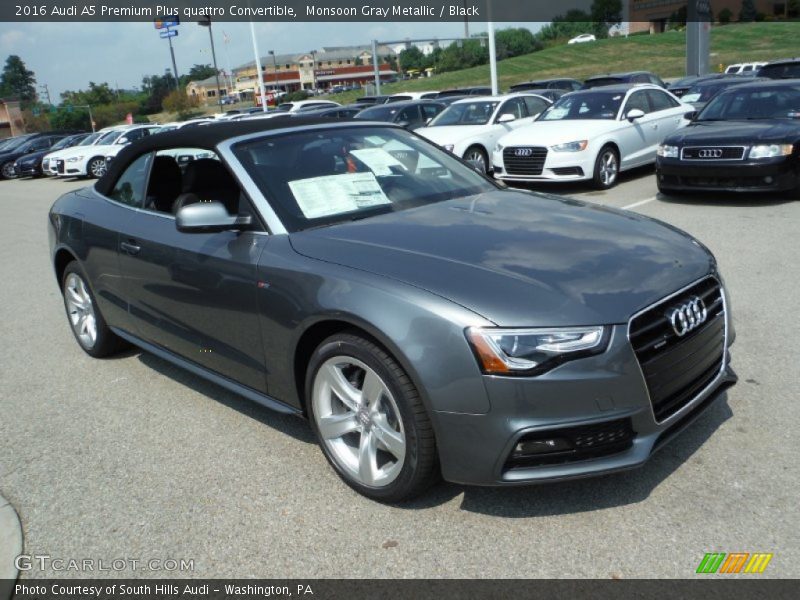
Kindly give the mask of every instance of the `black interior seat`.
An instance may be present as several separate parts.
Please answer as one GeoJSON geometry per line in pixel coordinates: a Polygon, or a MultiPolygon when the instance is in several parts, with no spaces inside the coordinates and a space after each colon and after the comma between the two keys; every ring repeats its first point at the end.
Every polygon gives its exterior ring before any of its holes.
{"type": "Polygon", "coordinates": [[[217,201],[222,203],[231,215],[238,214],[240,188],[237,182],[219,160],[208,158],[203,158],[189,162],[186,166],[183,178],[183,186],[181,195],[176,199],[172,208],[174,213],[183,206],[197,201],[217,201]]]}
{"type": "Polygon", "coordinates": [[[181,192],[182,182],[181,170],[172,156],[155,156],[147,191],[147,207],[162,212],[170,212],[174,201],[181,192]]]}

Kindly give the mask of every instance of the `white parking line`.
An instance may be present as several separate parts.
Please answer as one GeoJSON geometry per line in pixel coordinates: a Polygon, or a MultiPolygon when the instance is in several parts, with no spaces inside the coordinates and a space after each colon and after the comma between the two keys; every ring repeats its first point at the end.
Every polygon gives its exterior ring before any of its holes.
{"type": "Polygon", "coordinates": [[[630,204],[622,207],[623,210],[627,210],[635,208],[656,200],[658,198],[655,196],[649,198],[630,204]]]}

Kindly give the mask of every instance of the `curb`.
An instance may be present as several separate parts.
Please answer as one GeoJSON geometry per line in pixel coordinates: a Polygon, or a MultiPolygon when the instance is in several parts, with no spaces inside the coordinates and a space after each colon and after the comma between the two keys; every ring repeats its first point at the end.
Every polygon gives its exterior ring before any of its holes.
{"type": "Polygon", "coordinates": [[[23,545],[23,537],[21,524],[15,509],[4,497],[0,494],[0,580],[17,580],[18,572],[14,565],[14,559],[22,553],[23,545]]]}

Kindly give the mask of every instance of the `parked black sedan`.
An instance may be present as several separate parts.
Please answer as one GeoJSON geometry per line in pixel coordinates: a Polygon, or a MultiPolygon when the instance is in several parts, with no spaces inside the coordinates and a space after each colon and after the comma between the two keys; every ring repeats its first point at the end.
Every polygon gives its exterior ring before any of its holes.
{"type": "MultiPolygon", "coordinates": [[[[644,216],[579,201],[501,187],[449,153],[399,127],[375,122],[293,118],[222,123],[144,137],[123,149],[93,189],[73,190],[57,200],[50,210],[48,232],[55,278],[63,295],[66,320],[79,346],[93,358],[113,354],[123,340],[274,410],[307,417],[332,468],[355,490],[380,501],[398,501],[420,493],[440,476],[459,483],[509,485],[595,475],[639,466],[735,382],[728,347],[735,339],[726,296],[713,254],[690,236],[644,216]],[[174,157],[188,148],[208,154],[181,171],[174,157]]],[[[156,428],[181,426],[168,409],[152,421],[156,428]]]]}
{"type": "Polygon", "coordinates": [[[633,71],[628,72],[598,75],[586,79],[581,89],[589,89],[627,83],[638,84],[653,84],[665,88],[668,86],[656,75],[647,71],[633,71]]]}
{"type": "Polygon", "coordinates": [[[33,136],[19,143],[10,145],[0,152],[0,179],[13,179],[17,177],[14,166],[15,161],[19,158],[32,152],[36,152],[49,149],[54,143],[65,137],[65,134],[34,134],[33,136]]]}
{"type": "Polygon", "coordinates": [[[50,147],[24,155],[17,159],[14,164],[14,170],[17,177],[37,177],[43,175],[42,164],[43,157],[49,153],[76,145],[85,139],[90,133],[82,133],[62,138],[50,147]]]}
{"type": "Polygon", "coordinates": [[[709,79],[701,79],[689,88],[680,99],[684,102],[692,105],[698,112],[703,109],[708,102],[720,92],[733,86],[741,85],[751,83],[758,81],[770,81],[765,78],[744,77],[739,75],[723,76],[709,79]]]}
{"type": "Polygon", "coordinates": [[[800,79],[755,83],[739,85],[722,92],[712,99],[688,126],[667,137],[657,149],[656,175],[659,190],[665,193],[687,191],[715,190],[741,192],[772,191],[791,191],[800,195],[800,79]]]}
{"type": "Polygon", "coordinates": [[[356,115],[354,119],[394,123],[411,130],[424,126],[446,108],[446,104],[435,101],[422,100],[418,101],[412,101],[398,102],[367,108],[356,115]]]}

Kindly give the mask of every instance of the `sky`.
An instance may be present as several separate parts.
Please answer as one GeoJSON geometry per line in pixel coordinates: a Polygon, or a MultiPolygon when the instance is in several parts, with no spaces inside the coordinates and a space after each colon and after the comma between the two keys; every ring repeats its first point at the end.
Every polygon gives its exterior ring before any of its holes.
{"type": "MultiPolygon", "coordinates": [[[[53,104],[59,102],[62,91],[85,89],[91,80],[97,83],[108,82],[112,88],[132,89],[140,86],[143,75],[161,74],[171,66],[168,42],[160,38],[152,23],[13,23],[1,22],[0,27],[0,61],[4,63],[7,55],[18,54],[30,70],[35,71],[37,86],[48,85],[53,104]]],[[[277,54],[306,52],[326,46],[370,44],[372,39],[389,40],[463,36],[464,23],[411,23],[391,22],[369,23],[274,23],[263,22],[255,24],[259,53],[265,57],[273,49],[277,54]]],[[[224,71],[254,60],[249,22],[219,22],[213,24],[218,67],[224,71]],[[223,30],[231,40],[227,45],[223,43],[223,30]]],[[[173,38],[178,72],[185,75],[193,64],[211,64],[212,60],[207,29],[190,22],[179,25],[179,36],[173,38]]],[[[527,27],[534,31],[541,27],[540,23],[497,23],[496,28],[527,27]]],[[[470,34],[485,30],[485,23],[470,23],[470,34]]]]}

